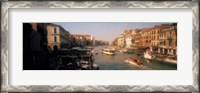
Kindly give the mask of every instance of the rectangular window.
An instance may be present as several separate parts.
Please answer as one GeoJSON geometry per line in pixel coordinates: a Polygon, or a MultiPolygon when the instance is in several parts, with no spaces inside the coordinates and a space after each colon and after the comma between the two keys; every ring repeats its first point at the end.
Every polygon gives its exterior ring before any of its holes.
{"type": "Polygon", "coordinates": [[[175,41],[175,45],[177,46],[177,41],[175,41]]]}
{"type": "Polygon", "coordinates": [[[57,37],[55,36],[54,38],[54,42],[57,42],[57,37]]]}
{"type": "Polygon", "coordinates": [[[172,45],[172,41],[170,39],[169,44],[170,48],[172,45]]]}
{"type": "Polygon", "coordinates": [[[166,44],[164,40],[164,46],[166,44]]]}
{"type": "Polygon", "coordinates": [[[56,28],[54,28],[54,34],[56,34],[56,28]]]}

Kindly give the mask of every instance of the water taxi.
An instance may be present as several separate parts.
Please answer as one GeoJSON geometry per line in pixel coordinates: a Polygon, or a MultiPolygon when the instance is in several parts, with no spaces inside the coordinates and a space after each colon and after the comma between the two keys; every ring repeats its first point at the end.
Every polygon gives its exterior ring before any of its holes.
{"type": "Polygon", "coordinates": [[[153,56],[152,53],[153,52],[147,51],[145,52],[144,53],[144,58],[148,59],[152,59],[153,56]]]}
{"type": "Polygon", "coordinates": [[[114,55],[115,53],[115,51],[111,49],[102,49],[102,53],[110,55],[114,55]]]}
{"type": "Polygon", "coordinates": [[[124,62],[132,64],[138,66],[142,66],[144,64],[140,61],[142,60],[138,60],[133,58],[129,58],[124,61],[124,62]]]}

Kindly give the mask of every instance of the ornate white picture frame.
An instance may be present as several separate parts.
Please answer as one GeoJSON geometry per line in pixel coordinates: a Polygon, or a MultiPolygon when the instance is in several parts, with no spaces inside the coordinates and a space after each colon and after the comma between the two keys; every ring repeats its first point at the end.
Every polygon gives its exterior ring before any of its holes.
{"type": "Polygon", "coordinates": [[[1,4],[1,79],[1,92],[77,92],[83,91],[86,92],[159,92],[199,92],[199,40],[199,6],[199,2],[197,1],[163,1],[159,2],[147,1],[84,1],[80,2],[76,1],[42,1],[44,2],[36,1],[2,1],[1,4]],[[12,8],[128,8],[182,8],[188,8],[192,9],[192,72],[193,80],[192,78],[193,84],[191,85],[9,85],[8,81],[10,77],[9,76],[8,72],[9,68],[8,64],[9,56],[9,48],[8,50],[9,44],[9,34],[8,36],[9,30],[9,12],[8,10],[12,8]]]}

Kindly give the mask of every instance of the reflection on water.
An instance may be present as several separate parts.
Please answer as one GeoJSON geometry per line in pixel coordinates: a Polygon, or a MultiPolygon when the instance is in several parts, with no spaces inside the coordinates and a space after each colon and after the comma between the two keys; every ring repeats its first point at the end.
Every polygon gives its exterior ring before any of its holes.
{"type": "Polygon", "coordinates": [[[99,65],[100,70],[134,70],[132,69],[139,70],[175,70],[177,69],[177,65],[166,63],[156,62],[152,62],[148,63],[144,62],[143,63],[144,66],[140,67],[127,63],[124,62],[125,59],[129,57],[135,57],[133,58],[139,57],[141,57],[134,54],[125,54],[120,52],[116,52],[115,55],[109,55],[103,54],[101,53],[101,49],[105,48],[101,46],[99,47],[95,47],[95,52],[99,53],[97,54],[99,55],[95,55],[95,60],[94,62],[98,64],[99,64],[99,65]]]}

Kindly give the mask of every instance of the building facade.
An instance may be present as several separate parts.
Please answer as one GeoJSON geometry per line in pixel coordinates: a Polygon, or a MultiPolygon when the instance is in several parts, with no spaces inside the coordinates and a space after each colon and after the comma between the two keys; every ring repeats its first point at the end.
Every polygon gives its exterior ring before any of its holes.
{"type": "Polygon", "coordinates": [[[126,42],[125,40],[126,44],[126,48],[131,48],[133,38],[132,40],[132,38],[131,34],[127,35],[126,36],[126,42]]]}
{"type": "Polygon", "coordinates": [[[123,47],[128,48],[136,46],[147,48],[149,48],[148,47],[152,49],[151,51],[157,52],[163,54],[176,55],[177,53],[177,24],[175,23],[171,24],[165,24],[157,25],[153,27],[148,28],[136,29],[129,31],[131,30],[125,30],[117,39],[116,37],[115,43],[117,40],[118,47],[125,48],[123,47]],[[132,33],[129,33],[130,32],[132,33]]]}
{"type": "Polygon", "coordinates": [[[48,43],[48,48],[51,50],[57,50],[61,48],[66,48],[71,45],[70,39],[71,39],[70,33],[60,26],[58,25],[49,23],[48,25],[47,23],[47,29],[48,35],[47,33],[48,43]]]}
{"type": "Polygon", "coordinates": [[[166,27],[162,29],[161,29],[159,37],[160,43],[159,47],[158,52],[162,54],[177,55],[177,41],[176,28],[173,26],[169,26],[167,27],[166,27]]]}
{"type": "Polygon", "coordinates": [[[119,38],[118,41],[118,46],[122,48],[125,47],[125,37],[124,33],[122,33],[119,38]]]}
{"type": "Polygon", "coordinates": [[[136,46],[141,46],[142,45],[141,40],[142,40],[141,35],[141,30],[137,30],[135,35],[134,36],[134,41],[133,45],[136,46]]]}

